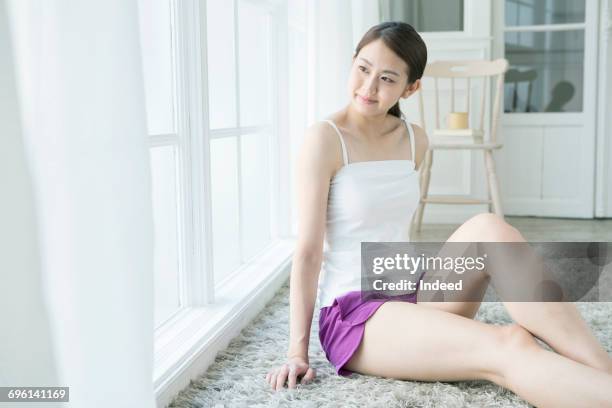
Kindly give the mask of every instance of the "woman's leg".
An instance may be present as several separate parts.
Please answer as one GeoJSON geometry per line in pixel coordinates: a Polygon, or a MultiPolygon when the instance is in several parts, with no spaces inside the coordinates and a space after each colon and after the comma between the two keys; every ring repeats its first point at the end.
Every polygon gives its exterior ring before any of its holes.
{"type": "MultiPolygon", "coordinates": [[[[612,374],[612,359],[596,338],[573,304],[560,302],[503,302],[511,317],[519,324],[545,342],[557,352],[576,361],[612,374]]],[[[448,242],[526,242],[518,230],[506,223],[499,217],[493,214],[480,214],[467,221],[452,234],[448,242]]],[[[418,303],[426,306],[472,318],[478,309],[480,302],[428,302],[419,298],[418,303]]],[[[472,284],[480,286],[483,294],[490,277],[484,274],[480,280],[472,280],[472,284]]],[[[495,273],[503,273],[503,268],[497,268],[495,273]]]]}
{"type": "Polygon", "coordinates": [[[428,381],[488,380],[511,390],[529,402],[539,407],[595,407],[612,406],[612,376],[544,349],[538,345],[530,334],[519,325],[501,326],[490,325],[446,312],[405,302],[386,302],[366,323],[364,337],[358,349],[345,367],[350,370],[364,374],[400,379],[428,381]]]}

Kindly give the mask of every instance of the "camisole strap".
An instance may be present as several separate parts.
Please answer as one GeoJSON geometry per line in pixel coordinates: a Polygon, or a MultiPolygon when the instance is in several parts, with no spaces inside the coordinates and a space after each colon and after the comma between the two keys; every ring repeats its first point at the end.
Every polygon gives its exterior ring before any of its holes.
{"type": "Polygon", "coordinates": [[[411,151],[411,160],[412,160],[414,164],[414,168],[416,169],[416,158],[415,156],[416,152],[416,148],[413,128],[411,124],[402,119],[407,128],[409,135],[410,139],[411,151]]]}
{"type": "Polygon", "coordinates": [[[343,159],[344,165],[348,165],[348,155],[345,143],[344,142],[343,137],[341,133],[336,125],[332,120],[326,119],[324,121],[331,125],[335,130],[340,140],[342,148],[343,159]]]}

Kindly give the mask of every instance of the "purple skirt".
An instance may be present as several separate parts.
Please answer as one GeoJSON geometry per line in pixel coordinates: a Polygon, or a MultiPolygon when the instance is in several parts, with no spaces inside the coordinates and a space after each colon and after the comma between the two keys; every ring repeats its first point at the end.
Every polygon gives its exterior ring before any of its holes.
{"type": "Polygon", "coordinates": [[[335,367],[338,374],[344,376],[351,375],[351,371],[343,368],[358,348],[363,337],[366,322],[377,310],[383,304],[388,301],[406,301],[412,303],[417,303],[417,292],[378,300],[363,300],[360,291],[352,291],[335,299],[332,305],[320,309],[319,322],[319,339],[327,358],[335,367]]]}

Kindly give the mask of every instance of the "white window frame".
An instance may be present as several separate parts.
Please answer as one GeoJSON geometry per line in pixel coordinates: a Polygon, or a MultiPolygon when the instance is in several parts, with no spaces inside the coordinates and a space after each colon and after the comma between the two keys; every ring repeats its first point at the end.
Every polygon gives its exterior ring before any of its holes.
{"type": "Polygon", "coordinates": [[[177,21],[175,0],[170,0],[171,31],[172,81],[172,105],[174,128],[174,132],[163,134],[149,134],[149,141],[150,149],[162,147],[172,147],[176,149],[175,176],[175,183],[177,190],[176,204],[177,212],[177,226],[178,288],[179,308],[160,325],[170,320],[185,306],[184,302],[187,297],[184,289],[188,286],[185,278],[192,275],[193,270],[193,258],[186,244],[193,242],[193,234],[191,214],[191,206],[193,193],[188,182],[190,161],[189,152],[189,136],[188,117],[185,110],[183,79],[181,69],[177,69],[182,61],[177,52],[180,39],[175,34],[179,31],[175,29],[177,21]]]}
{"type": "Polygon", "coordinates": [[[573,125],[579,125],[586,124],[585,129],[590,132],[594,132],[595,114],[595,98],[589,98],[596,93],[594,81],[589,81],[588,77],[596,77],[597,43],[597,28],[587,25],[586,21],[597,21],[598,4],[596,0],[585,0],[585,22],[579,23],[543,24],[524,26],[506,26],[504,12],[505,0],[502,3],[500,12],[497,17],[499,28],[496,44],[500,56],[505,58],[505,32],[545,32],[562,31],[583,30],[584,36],[583,95],[583,104],[581,112],[530,112],[526,113],[520,112],[506,113],[502,111],[501,120],[503,125],[516,125],[545,126],[551,123],[573,125]]]}
{"type": "MultiPolygon", "coordinates": [[[[153,383],[159,406],[165,406],[177,392],[186,386],[213,361],[216,353],[226,347],[229,342],[264,306],[287,278],[295,242],[291,236],[289,184],[289,170],[290,142],[288,137],[278,137],[288,133],[286,62],[287,58],[286,43],[287,21],[287,2],[276,0],[243,0],[267,9],[273,16],[275,33],[270,37],[277,43],[270,45],[276,56],[270,64],[274,79],[271,125],[262,127],[239,127],[210,130],[208,115],[206,0],[171,0],[174,31],[173,50],[175,58],[176,118],[177,134],[151,136],[151,146],[179,146],[179,184],[180,264],[180,290],[181,308],[155,331],[153,383]],[[272,242],[257,257],[242,265],[229,277],[215,285],[212,258],[212,212],[210,189],[210,139],[234,136],[261,130],[270,130],[271,184],[271,200],[273,219],[271,229],[272,242]]],[[[239,87],[236,87],[237,120],[239,120],[239,87]]],[[[237,0],[233,0],[235,13],[238,13],[237,0]]],[[[235,42],[240,39],[235,31],[235,42]]]]}
{"type": "Polygon", "coordinates": [[[451,31],[427,31],[418,33],[426,40],[445,40],[449,38],[460,39],[471,39],[485,35],[482,28],[476,23],[483,21],[483,17],[488,18],[488,12],[490,5],[478,0],[464,0],[463,9],[463,30],[451,31]]]}

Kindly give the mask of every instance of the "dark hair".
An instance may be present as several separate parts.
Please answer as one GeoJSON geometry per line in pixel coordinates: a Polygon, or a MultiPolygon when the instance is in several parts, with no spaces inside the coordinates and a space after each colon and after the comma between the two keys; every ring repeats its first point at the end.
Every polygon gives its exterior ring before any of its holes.
{"type": "MultiPolygon", "coordinates": [[[[425,44],[421,37],[411,25],[403,22],[385,22],[372,27],[368,30],[361,39],[356,48],[354,57],[356,57],[364,46],[378,39],[382,39],[386,46],[388,47],[408,65],[408,83],[411,84],[422,77],[427,61],[427,49],[425,44]]],[[[387,112],[401,119],[402,114],[398,102],[387,112]]]]}

